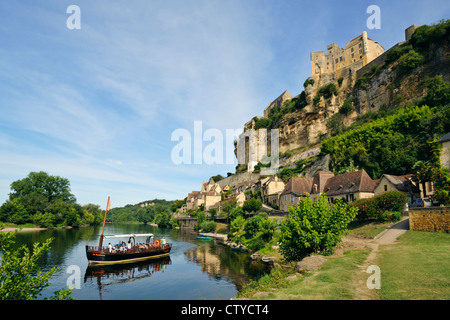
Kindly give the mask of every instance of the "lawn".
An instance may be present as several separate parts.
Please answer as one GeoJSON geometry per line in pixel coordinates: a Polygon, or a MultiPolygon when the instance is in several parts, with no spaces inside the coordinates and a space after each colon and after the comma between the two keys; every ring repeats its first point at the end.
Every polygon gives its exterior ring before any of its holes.
{"type": "Polygon", "coordinates": [[[444,233],[413,231],[408,231],[399,238],[399,243],[392,245],[380,246],[380,250],[377,255],[377,263],[381,271],[381,288],[377,293],[378,299],[389,300],[450,300],[450,234],[444,233]]]}

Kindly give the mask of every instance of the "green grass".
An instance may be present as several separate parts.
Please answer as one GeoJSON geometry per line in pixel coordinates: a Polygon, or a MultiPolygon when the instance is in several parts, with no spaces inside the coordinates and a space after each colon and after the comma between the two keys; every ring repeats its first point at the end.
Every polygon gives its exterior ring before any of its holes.
{"type": "Polygon", "coordinates": [[[399,243],[394,245],[385,246],[381,246],[377,256],[377,262],[381,272],[381,288],[377,293],[377,298],[385,300],[450,300],[450,234],[442,233],[414,231],[408,231],[399,238],[399,243]]]}
{"type": "Polygon", "coordinates": [[[252,296],[259,291],[266,291],[271,292],[266,296],[262,296],[261,299],[288,300],[342,300],[353,299],[355,296],[355,291],[352,285],[353,275],[357,271],[358,265],[363,263],[371,250],[352,250],[339,257],[327,257],[328,261],[324,263],[319,271],[302,275],[296,274],[297,280],[286,280],[287,276],[295,274],[292,269],[286,270],[275,269],[271,275],[266,275],[257,282],[252,283],[238,294],[238,298],[246,298],[259,299],[252,296]]]}

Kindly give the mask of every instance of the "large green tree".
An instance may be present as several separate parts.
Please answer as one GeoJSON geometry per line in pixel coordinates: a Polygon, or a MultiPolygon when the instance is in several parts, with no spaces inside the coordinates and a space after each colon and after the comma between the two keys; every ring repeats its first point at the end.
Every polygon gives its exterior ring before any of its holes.
{"type": "Polygon", "coordinates": [[[41,171],[39,172],[30,172],[26,178],[12,182],[11,185],[11,192],[9,196],[11,200],[28,196],[43,196],[49,203],[57,199],[70,202],[76,202],[76,198],[70,191],[70,183],[68,179],[57,176],[52,176],[45,172],[41,171]]]}

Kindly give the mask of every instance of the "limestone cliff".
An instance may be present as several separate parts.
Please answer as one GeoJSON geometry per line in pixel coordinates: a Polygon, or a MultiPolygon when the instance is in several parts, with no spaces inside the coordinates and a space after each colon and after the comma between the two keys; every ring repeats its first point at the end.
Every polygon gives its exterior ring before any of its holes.
{"type": "MultiPolygon", "coordinates": [[[[286,91],[266,108],[263,117],[256,117],[246,124],[244,130],[265,128],[279,130],[279,150],[282,155],[288,151],[290,157],[298,158],[298,153],[307,154],[309,150],[317,149],[322,139],[333,134],[333,127],[337,125],[349,126],[364,114],[394,107],[402,107],[413,104],[427,94],[427,90],[424,84],[426,78],[441,75],[444,81],[450,82],[450,67],[449,32],[437,41],[429,43],[427,49],[420,54],[410,53],[411,57],[399,59],[400,55],[407,53],[413,49],[410,42],[411,34],[411,28],[407,28],[407,40],[398,44],[363,66],[359,65],[355,68],[349,67],[337,74],[327,74],[322,77],[314,76],[308,79],[304,85],[304,92],[294,98],[286,91]],[[274,111],[279,112],[278,116],[270,118],[274,111]],[[284,105],[280,107],[280,100],[284,105]]],[[[282,159],[281,165],[285,165],[295,159],[282,159]]],[[[258,155],[255,161],[260,161],[262,156],[258,155]]],[[[239,139],[245,139],[245,132],[239,139]]],[[[251,149],[246,145],[246,153],[251,149]]],[[[247,162],[250,157],[246,156],[247,162]]]]}

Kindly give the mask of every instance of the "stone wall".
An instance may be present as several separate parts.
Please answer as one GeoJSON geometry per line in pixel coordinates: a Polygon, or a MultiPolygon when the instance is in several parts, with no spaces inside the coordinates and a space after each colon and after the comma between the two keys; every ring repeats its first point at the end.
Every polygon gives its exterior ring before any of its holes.
{"type": "Polygon", "coordinates": [[[428,207],[426,208],[409,208],[409,218],[410,230],[423,231],[429,231],[450,233],[450,207],[428,207]]]}

